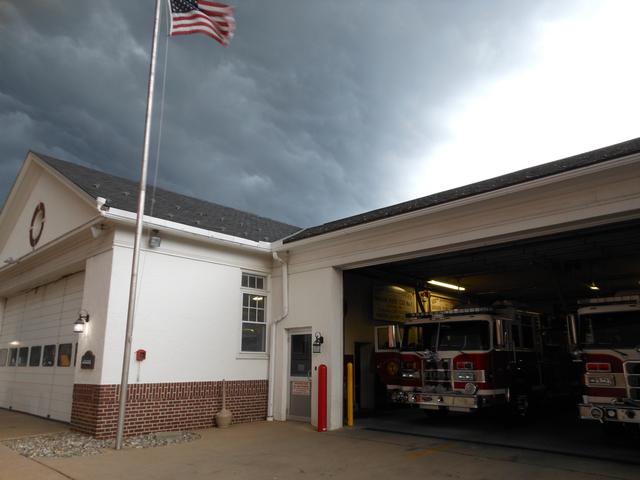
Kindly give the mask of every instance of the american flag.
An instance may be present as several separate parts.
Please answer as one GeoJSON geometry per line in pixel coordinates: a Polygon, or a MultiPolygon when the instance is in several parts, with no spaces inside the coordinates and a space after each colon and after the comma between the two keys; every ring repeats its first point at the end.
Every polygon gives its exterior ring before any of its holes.
{"type": "Polygon", "coordinates": [[[202,0],[169,0],[171,11],[171,17],[170,36],[185,35],[197,33],[201,33],[213,38],[223,45],[227,47],[233,36],[236,27],[233,7],[221,3],[202,0]]]}

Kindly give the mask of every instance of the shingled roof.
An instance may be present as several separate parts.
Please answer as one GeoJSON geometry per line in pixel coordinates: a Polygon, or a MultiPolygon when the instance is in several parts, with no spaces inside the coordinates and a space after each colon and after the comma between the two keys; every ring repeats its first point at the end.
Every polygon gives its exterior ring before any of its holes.
{"type": "Polygon", "coordinates": [[[532,167],[501,176],[438,193],[334,221],[303,230],[298,233],[284,239],[283,243],[288,243],[383,219],[419,210],[516,185],[542,178],[611,160],[640,152],[640,137],[628,141],[548,163],[532,167]]]}
{"type": "MultiPolygon", "coordinates": [[[[155,192],[155,203],[152,217],[255,241],[273,242],[300,230],[300,228],[267,218],[158,188],[155,192]]],[[[99,171],[37,153],[33,153],[92,197],[106,197],[108,206],[136,213],[138,200],[138,182],[99,171]]],[[[147,195],[145,209],[145,214],[149,214],[152,199],[147,195]]]]}

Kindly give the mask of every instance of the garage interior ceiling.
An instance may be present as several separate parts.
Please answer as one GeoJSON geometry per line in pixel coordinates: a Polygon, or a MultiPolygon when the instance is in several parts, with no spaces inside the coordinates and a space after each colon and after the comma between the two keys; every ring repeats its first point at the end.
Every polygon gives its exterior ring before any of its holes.
{"type": "Polygon", "coordinates": [[[435,279],[463,286],[468,303],[487,305],[497,300],[515,300],[533,305],[541,303],[555,304],[564,309],[572,309],[578,299],[598,295],[610,295],[624,291],[640,290],[640,220],[616,224],[451,253],[419,258],[359,269],[359,273],[383,282],[422,286],[427,280],[435,279]],[[596,292],[587,288],[593,281],[601,289],[596,292]]]}

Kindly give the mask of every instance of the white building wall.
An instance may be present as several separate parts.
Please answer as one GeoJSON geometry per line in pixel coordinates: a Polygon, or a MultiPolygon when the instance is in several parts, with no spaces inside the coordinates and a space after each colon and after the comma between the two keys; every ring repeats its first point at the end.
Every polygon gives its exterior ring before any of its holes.
{"type": "Polygon", "coordinates": [[[325,338],[321,354],[312,354],[312,377],[311,424],[317,425],[318,404],[317,400],[318,366],[324,363],[328,368],[328,427],[332,429],[341,428],[343,419],[342,398],[343,373],[342,368],[343,349],[342,288],[342,271],[332,268],[325,268],[317,270],[290,275],[289,282],[289,315],[278,326],[276,353],[276,365],[275,404],[274,417],[278,420],[285,420],[288,394],[287,389],[288,350],[287,341],[288,329],[310,327],[312,335],[318,332],[325,338]]]}
{"type": "MultiPolygon", "coordinates": [[[[241,274],[244,270],[269,276],[272,260],[268,252],[259,254],[208,245],[163,235],[162,248],[151,250],[145,248],[140,254],[139,281],[132,345],[131,367],[129,381],[146,383],[229,380],[255,380],[267,378],[268,355],[241,355],[241,274]],[[140,363],[135,361],[136,349],[146,349],[147,359],[140,363]]],[[[132,255],[132,231],[121,231],[116,235],[109,293],[104,359],[100,384],[120,383],[132,255]]],[[[271,293],[267,291],[267,304],[270,312],[271,293]]]]}
{"type": "Polygon", "coordinates": [[[21,189],[11,206],[11,210],[6,212],[5,224],[8,230],[0,232],[0,262],[9,257],[17,259],[33,250],[29,241],[29,231],[34,210],[39,203],[43,202],[45,206],[45,222],[42,233],[37,245],[38,248],[96,217],[99,213],[86,203],[81,201],[77,195],[64,186],[50,174],[39,167],[34,166],[28,175],[26,188],[21,189]]]}
{"type": "Polygon", "coordinates": [[[76,367],[75,383],[84,384],[100,384],[105,348],[104,336],[108,314],[108,304],[110,289],[110,283],[112,271],[113,251],[109,250],[87,259],[85,267],[85,278],[82,307],[90,316],[89,321],[85,326],[85,330],[82,334],[78,334],[78,361],[76,367]],[[94,369],[81,369],[80,359],[87,351],[91,351],[95,356],[95,362],[94,369]]]}

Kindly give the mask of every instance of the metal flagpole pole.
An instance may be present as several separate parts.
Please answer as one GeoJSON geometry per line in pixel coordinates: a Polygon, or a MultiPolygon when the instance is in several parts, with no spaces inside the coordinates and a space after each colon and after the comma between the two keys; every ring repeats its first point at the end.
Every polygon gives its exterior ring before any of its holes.
{"type": "Polygon", "coordinates": [[[135,239],[132,263],[130,287],[123,360],[120,392],[118,424],[115,449],[118,450],[122,448],[125,418],[127,393],[133,325],[135,309],[139,256],[144,214],[147,171],[149,152],[151,125],[153,106],[154,86],[156,66],[157,48],[161,7],[161,0],[156,0],[156,4],[151,56],[145,124],[142,162],[135,239]]]}

